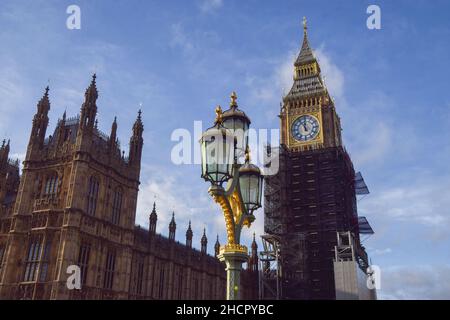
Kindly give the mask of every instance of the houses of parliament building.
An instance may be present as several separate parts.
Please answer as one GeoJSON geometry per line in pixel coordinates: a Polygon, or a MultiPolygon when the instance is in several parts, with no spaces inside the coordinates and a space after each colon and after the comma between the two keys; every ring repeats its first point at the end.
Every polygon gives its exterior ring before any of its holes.
{"type": "MultiPolygon", "coordinates": [[[[169,236],[165,237],[156,233],[157,215],[156,204],[149,216],[149,230],[135,225],[136,210],[143,145],[143,125],[140,110],[133,126],[128,156],[122,152],[116,135],[117,123],[115,119],[111,126],[111,131],[108,136],[97,129],[97,103],[98,94],[95,74],[85,93],[85,99],[78,117],[67,118],[65,113],[58,121],[54,133],[46,138],[50,107],[49,88],[38,102],[22,171],[19,175],[19,162],[9,159],[10,142],[4,141],[0,149],[0,299],[225,299],[226,283],[225,267],[216,257],[207,254],[207,238],[203,233],[200,252],[192,247],[193,233],[189,223],[186,233],[186,244],[175,241],[176,225],[174,214],[169,225],[169,236]],[[67,286],[68,268],[73,265],[79,266],[81,289],[71,289],[67,286]]],[[[242,278],[243,298],[257,298],[257,249],[255,241],[252,246],[252,257],[242,278]]],[[[217,256],[220,245],[217,238],[214,251],[217,256]]]]}

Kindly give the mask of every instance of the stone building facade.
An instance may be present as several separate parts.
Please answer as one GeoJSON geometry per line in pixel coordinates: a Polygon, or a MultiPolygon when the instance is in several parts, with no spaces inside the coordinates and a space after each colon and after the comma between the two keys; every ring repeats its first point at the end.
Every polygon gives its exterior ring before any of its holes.
{"type": "MultiPolygon", "coordinates": [[[[226,276],[224,265],[215,257],[207,254],[207,239],[205,233],[202,238],[200,252],[192,247],[192,232],[190,224],[186,233],[186,245],[175,241],[176,224],[174,215],[169,226],[169,238],[156,233],[157,214],[155,205],[149,217],[149,230],[135,225],[136,210],[143,145],[143,126],[140,110],[133,126],[128,154],[122,151],[117,136],[117,121],[112,122],[110,135],[102,133],[97,127],[97,102],[98,94],[95,74],[85,93],[85,99],[78,116],[67,119],[65,113],[58,122],[53,134],[46,137],[49,118],[50,105],[48,87],[37,106],[21,175],[19,175],[19,163],[9,159],[10,143],[3,142],[0,152],[0,299],[223,299],[225,295],[226,276]],[[78,266],[80,273],[81,289],[68,289],[67,280],[72,274],[70,266],[78,266]]],[[[243,298],[252,299],[257,298],[257,250],[254,243],[249,268],[242,276],[243,298]]],[[[215,247],[216,254],[220,245],[217,240],[215,247]]]]}

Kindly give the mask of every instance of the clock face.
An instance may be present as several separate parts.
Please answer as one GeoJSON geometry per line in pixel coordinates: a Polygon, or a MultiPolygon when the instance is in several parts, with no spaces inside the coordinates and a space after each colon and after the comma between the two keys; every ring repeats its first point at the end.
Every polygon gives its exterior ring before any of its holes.
{"type": "Polygon", "coordinates": [[[291,128],[293,137],[297,140],[302,142],[306,142],[312,140],[316,138],[319,132],[320,128],[319,121],[314,116],[308,115],[303,115],[296,119],[293,123],[291,128]]]}

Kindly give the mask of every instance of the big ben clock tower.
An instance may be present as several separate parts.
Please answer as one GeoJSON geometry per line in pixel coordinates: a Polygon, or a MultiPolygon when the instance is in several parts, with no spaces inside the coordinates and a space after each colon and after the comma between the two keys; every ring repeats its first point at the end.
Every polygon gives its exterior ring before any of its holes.
{"type": "Polygon", "coordinates": [[[279,117],[281,130],[279,172],[275,175],[266,177],[265,192],[265,233],[279,240],[282,271],[281,297],[285,299],[336,299],[334,262],[336,257],[335,247],[339,245],[339,232],[351,235],[357,257],[362,262],[361,269],[367,264],[367,256],[360,242],[355,190],[355,173],[352,162],[342,144],[340,119],[337,114],[335,106],[322,77],[319,64],[309,43],[305,17],[303,23],[304,36],[301,50],[293,66],[293,85],[290,91],[283,99],[279,117]]]}
{"type": "Polygon", "coordinates": [[[340,120],[337,114],[332,100],[321,76],[321,72],[319,64],[309,44],[307,30],[306,19],[303,20],[304,36],[301,51],[294,64],[294,83],[288,95],[284,97],[280,116],[281,120],[281,144],[285,145],[290,151],[300,151],[317,149],[321,148],[338,147],[342,145],[340,120]]]}

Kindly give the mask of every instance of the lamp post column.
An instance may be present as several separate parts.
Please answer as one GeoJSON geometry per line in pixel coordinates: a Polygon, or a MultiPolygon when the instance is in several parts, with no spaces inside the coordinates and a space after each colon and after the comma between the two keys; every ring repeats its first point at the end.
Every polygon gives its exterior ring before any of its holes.
{"type": "Polygon", "coordinates": [[[215,201],[221,208],[224,216],[227,233],[227,244],[220,248],[218,257],[220,261],[225,262],[227,277],[227,289],[226,296],[227,300],[238,300],[241,296],[240,275],[242,268],[242,263],[248,261],[248,248],[240,244],[241,230],[243,226],[250,227],[255,218],[253,212],[261,207],[261,199],[263,178],[258,167],[250,163],[250,156],[247,136],[250,120],[243,111],[238,109],[236,101],[236,95],[233,91],[231,98],[230,109],[224,112],[219,105],[216,109],[216,118],[214,126],[204,132],[200,141],[202,153],[202,178],[212,184],[208,191],[215,201]],[[239,156],[245,149],[245,163],[238,163],[239,156]]]}
{"type": "Polygon", "coordinates": [[[226,299],[229,300],[237,300],[241,299],[241,295],[240,274],[242,270],[242,263],[248,261],[247,247],[239,245],[226,245],[221,248],[220,254],[218,256],[219,260],[226,263],[227,282],[226,299]]]}

